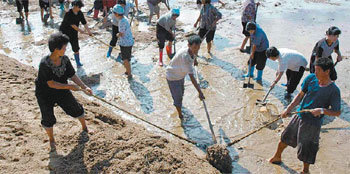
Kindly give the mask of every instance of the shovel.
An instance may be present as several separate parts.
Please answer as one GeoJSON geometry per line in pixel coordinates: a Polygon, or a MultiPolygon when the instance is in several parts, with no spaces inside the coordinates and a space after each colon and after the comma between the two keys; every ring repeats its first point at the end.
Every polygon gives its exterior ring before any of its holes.
{"type": "Polygon", "coordinates": [[[274,87],[275,86],[272,86],[265,95],[263,99],[264,100],[257,99],[256,104],[257,105],[266,106],[267,103],[266,100],[268,96],[274,87]]]}
{"type": "Polygon", "coordinates": [[[20,18],[16,18],[16,24],[22,24],[23,22],[23,21],[22,17],[18,17],[20,18]]]}
{"type": "MultiPolygon", "coordinates": [[[[216,138],[213,128],[209,115],[206,105],[204,98],[203,101],[202,99],[203,104],[206,114],[208,121],[208,122],[211,132],[214,143],[215,144],[217,144],[216,138]]],[[[200,80],[198,74],[197,67],[195,70],[198,82],[199,84],[200,82],[200,80]]]]}
{"type": "Polygon", "coordinates": [[[249,70],[248,75],[248,83],[244,83],[243,88],[252,88],[253,89],[254,88],[254,84],[250,83],[251,78],[251,74],[249,74],[251,70],[251,67],[252,59],[250,59],[249,64],[249,68],[248,72],[249,70]]]}
{"type": "Polygon", "coordinates": [[[92,13],[94,9],[94,7],[93,7],[87,12],[87,16],[90,16],[92,13]]]}

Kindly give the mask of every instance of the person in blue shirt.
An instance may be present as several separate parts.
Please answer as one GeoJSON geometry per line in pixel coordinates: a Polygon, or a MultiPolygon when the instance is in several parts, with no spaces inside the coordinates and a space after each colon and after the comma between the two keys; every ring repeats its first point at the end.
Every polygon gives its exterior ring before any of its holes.
{"type": "Polygon", "coordinates": [[[315,163],[316,155],[319,148],[319,139],[322,122],[325,115],[338,117],[341,113],[341,95],[339,89],[330,77],[331,69],[335,66],[330,58],[318,58],[315,63],[315,72],[307,76],[303,82],[302,87],[301,85],[302,90],[294,99],[290,105],[282,112],[281,117],[283,118],[287,117],[294,108],[300,104],[298,111],[306,109],[311,109],[311,111],[294,115],[289,124],[283,132],[276,152],[272,158],[268,161],[274,164],[280,164],[282,161],[281,154],[287,146],[296,147],[298,148],[298,159],[303,162],[303,171],[300,173],[309,173],[309,165],[315,163]]]}
{"type": "Polygon", "coordinates": [[[248,67],[251,59],[251,64],[250,71],[248,68],[248,73],[243,77],[247,77],[249,76],[253,77],[255,65],[256,65],[256,69],[258,70],[257,75],[256,81],[261,84],[262,84],[262,79],[263,71],[265,67],[267,59],[266,52],[266,51],[269,47],[269,41],[266,34],[265,33],[260,26],[253,22],[248,22],[246,26],[246,29],[250,34],[252,44],[251,51],[250,59],[248,62],[248,67]]]}
{"type": "Polygon", "coordinates": [[[119,22],[118,24],[119,28],[119,32],[117,35],[118,39],[118,43],[120,47],[121,53],[121,59],[123,60],[125,69],[126,69],[125,76],[126,74],[128,78],[132,78],[131,71],[130,61],[131,61],[132,48],[134,43],[134,41],[132,33],[129,22],[128,21],[124,16],[124,8],[119,4],[118,4],[113,7],[113,12],[119,22]]]}

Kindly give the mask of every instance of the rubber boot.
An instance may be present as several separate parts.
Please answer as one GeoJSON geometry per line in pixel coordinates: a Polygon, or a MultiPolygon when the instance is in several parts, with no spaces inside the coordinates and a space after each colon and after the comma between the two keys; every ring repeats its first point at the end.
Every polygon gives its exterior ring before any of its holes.
{"type": "Polygon", "coordinates": [[[163,66],[163,59],[162,61],[163,56],[163,52],[161,50],[159,53],[159,66],[163,66]]]}
{"type": "Polygon", "coordinates": [[[93,19],[97,20],[96,19],[98,18],[99,10],[95,9],[94,10],[94,14],[93,19]]]}
{"type": "Polygon", "coordinates": [[[64,3],[60,3],[60,10],[64,11],[62,10],[66,9],[64,7],[64,3]]]}
{"type": "Polygon", "coordinates": [[[110,46],[107,53],[107,58],[110,58],[113,48],[114,47],[110,46]]]}
{"type": "Polygon", "coordinates": [[[262,80],[263,70],[258,70],[257,74],[257,78],[255,80],[258,82],[256,83],[262,84],[262,80]]]}
{"type": "Polygon", "coordinates": [[[167,45],[166,48],[167,55],[170,57],[172,53],[171,46],[169,48],[169,45],[167,45]]]}
{"type": "MultiPolygon", "coordinates": [[[[245,78],[251,76],[249,77],[254,77],[254,74],[255,66],[251,66],[250,72],[249,72],[246,74],[242,76],[245,78]]],[[[248,65],[248,69],[249,71],[249,67],[248,65]]]]}
{"type": "Polygon", "coordinates": [[[74,54],[74,56],[76,63],[77,67],[79,67],[83,66],[83,63],[82,65],[80,61],[79,52],[78,54],[74,54]]]}

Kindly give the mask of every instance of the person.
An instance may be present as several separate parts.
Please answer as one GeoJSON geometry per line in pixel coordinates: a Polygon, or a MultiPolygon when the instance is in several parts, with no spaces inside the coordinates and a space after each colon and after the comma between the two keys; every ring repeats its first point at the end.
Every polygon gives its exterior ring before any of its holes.
{"type": "Polygon", "coordinates": [[[256,64],[256,69],[258,70],[257,74],[257,78],[255,79],[258,83],[262,84],[262,80],[263,70],[265,67],[267,59],[266,55],[266,51],[269,46],[269,41],[265,33],[260,26],[253,22],[248,22],[246,26],[246,29],[250,34],[252,45],[250,59],[248,62],[248,67],[251,59],[251,65],[250,69],[246,75],[244,75],[244,77],[248,77],[249,76],[253,77],[255,66],[256,64]]]}
{"type": "Polygon", "coordinates": [[[125,11],[123,7],[119,4],[118,4],[113,8],[113,12],[119,22],[118,24],[119,28],[119,32],[117,35],[118,39],[118,43],[120,47],[121,53],[121,59],[123,60],[126,71],[125,74],[129,79],[132,78],[130,62],[131,60],[132,46],[133,48],[134,41],[129,22],[128,21],[124,16],[125,11]]]}
{"type": "Polygon", "coordinates": [[[284,118],[291,112],[293,108],[300,104],[298,111],[306,109],[311,109],[311,111],[306,113],[301,113],[293,116],[293,117],[289,124],[283,132],[275,154],[269,161],[274,164],[280,164],[282,161],[281,154],[287,146],[297,147],[298,151],[297,155],[299,160],[303,162],[303,169],[302,173],[309,173],[309,165],[314,164],[319,146],[320,131],[324,115],[333,116],[338,117],[341,113],[341,97],[339,88],[336,85],[330,78],[330,72],[334,65],[330,59],[326,58],[318,58],[315,63],[315,72],[308,75],[301,86],[302,90],[294,99],[290,105],[282,112],[281,117],[284,118]]]}
{"type": "Polygon", "coordinates": [[[83,33],[85,32],[78,27],[81,22],[84,26],[89,35],[92,36],[92,34],[88,26],[84,16],[82,12],[81,13],[81,9],[84,5],[81,0],[76,0],[72,2],[72,4],[73,8],[71,9],[66,13],[62,22],[59,29],[62,33],[70,37],[69,41],[71,45],[72,49],[74,53],[74,57],[76,62],[76,66],[80,67],[84,65],[80,62],[79,49],[80,49],[78,39],[78,32],[83,33]]]}
{"type": "Polygon", "coordinates": [[[195,28],[197,28],[197,25],[199,21],[200,23],[200,29],[198,34],[203,40],[205,36],[206,37],[207,47],[207,52],[209,53],[211,52],[212,42],[213,39],[215,34],[217,22],[222,18],[222,14],[212,5],[211,4],[211,0],[202,0],[203,7],[201,8],[200,15],[194,25],[195,28]]]}
{"type": "Polygon", "coordinates": [[[260,3],[255,3],[255,0],[245,0],[242,7],[242,15],[241,20],[243,28],[243,29],[242,33],[245,35],[245,39],[244,39],[240,48],[241,53],[246,51],[244,48],[247,42],[250,38],[250,35],[248,31],[246,31],[246,26],[248,22],[255,22],[256,16],[256,6],[260,5],[258,4],[260,3]]]}
{"type": "Polygon", "coordinates": [[[52,14],[52,0],[39,0],[39,4],[41,11],[41,21],[46,23],[47,19],[48,18],[44,17],[44,9],[46,12],[49,11],[49,14],[51,19],[53,19],[54,18],[52,14]],[[49,10],[48,9],[49,7],[49,10]]]}
{"type": "Polygon", "coordinates": [[[167,46],[166,47],[166,51],[168,56],[170,57],[172,53],[172,42],[174,41],[175,37],[175,33],[174,33],[176,21],[180,14],[180,9],[172,9],[171,13],[168,13],[162,16],[157,22],[156,30],[156,34],[158,42],[159,50],[159,65],[162,66],[163,66],[163,59],[162,61],[163,54],[163,50],[165,45],[165,41],[168,40],[169,41],[167,46]]]}
{"type": "Polygon", "coordinates": [[[182,103],[184,92],[184,77],[188,74],[194,86],[198,92],[201,100],[205,99],[205,98],[194,76],[194,69],[192,64],[197,64],[196,58],[198,54],[199,48],[200,50],[201,40],[198,35],[193,35],[188,40],[188,48],[184,48],[180,50],[170,62],[166,69],[166,77],[167,81],[173,100],[173,104],[176,108],[180,119],[183,119],[182,110],[182,103]]]}
{"type": "MultiPolygon", "coordinates": [[[[118,40],[117,34],[119,33],[118,23],[119,23],[118,19],[117,18],[114,14],[111,14],[112,24],[112,39],[111,39],[109,48],[107,54],[107,58],[110,58],[113,48],[115,47],[118,40]]],[[[131,8],[134,8],[134,5],[128,1],[127,3],[126,0],[118,0],[117,4],[120,4],[124,9],[124,15],[127,19],[128,18],[129,12],[131,8]]]]}
{"type": "Polygon", "coordinates": [[[147,0],[147,3],[149,7],[150,13],[149,17],[149,21],[148,24],[150,25],[152,21],[153,14],[156,13],[157,17],[158,20],[160,17],[160,10],[159,3],[161,3],[161,2],[165,4],[168,10],[170,10],[170,8],[168,4],[167,5],[166,0],[147,0]]]}
{"type": "Polygon", "coordinates": [[[29,4],[29,0],[16,0],[16,2],[17,10],[21,18],[24,19],[24,16],[22,11],[24,8],[25,16],[27,18],[25,18],[28,22],[29,11],[29,7],[28,9],[29,4]]]}
{"type": "MultiPolygon", "coordinates": [[[[310,59],[310,72],[313,73],[315,72],[314,63],[318,58],[325,57],[330,59],[333,60],[331,55],[334,51],[337,55],[337,62],[343,61],[342,60],[342,58],[341,53],[339,49],[339,42],[338,38],[341,33],[341,31],[338,27],[332,26],[326,32],[326,38],[324,38],[317,42],[313,49],[311,58],[310,59]]],[[[337,79],[337,74],[334,68],[331,71],[331,77],[332,81],[337,79]]]]}
{"type": "Polygon", "coordinates": [[[84,108],[75,98],[70,91],[78,91],[83,90],[87,95],[92,95],[92,90],[83,83],[77,75],[69,59],[65,54],[66,48],[69,41],[68,36],[59,32],[53,34],[49,37],[48,46],[51,53],[41,59],[38,75],[35,81],[36,88],[35,90],[35,94],[41,113],[41,125],[44,127],[49,138],[50,145],[53,151],[55,147],[55,141],[53,133],[53,127],[56,123],[56,119],[54,113],[54,107],[56,104],[62,108],[65,112],[67,114],[74,118],[76,118],[81,122],[82,130],[88,132],[84,116],[84,108]],[[75,84],[68,83],[67,79],[71,79],[75,84]]]}
{"type": "Polygon", "coordinates": [[[278,68],[274,82],[272,83],[270,87],[273,88],[278,82],[281,78],[284,73],[285,72],[286,72],[287,78],[287,93],[285,94],[285,98],[287,99],[291,98],[291,94],[294,92],[300,81],[303,76],[305,69],[307,65],[307,61],[305,57],[300,53],[294,50],[283,48],[278,49],[275,47],[271,47],[266,50],[266,55],[269,59],[274,61],[278,61],[278,68]]]}
{"type": "Polygon", "coordinates": [[[103,4],[103,9],[104,17],[103,21],[105,25],[106,24],[108,15],[110,11],[110,9],[114,7],[117,3],[117,0],[102,0],[103,4]]]}
{"type": "Polygon", "coordinates": [[[95,0],[94,3],[94,12],[93,19],[96,20],[98,19],[99,12],[102,11],[103,11],[103,4],[102,0],[95,0]]]}
{"type": "Polygon", "coordinates": [[[141,12],[139,9],[138,2],[138,0],[134,0],[135,6],[138,14],[142,13],[141,12]]]}
{"type": "MultiPolygon", "coordinates": [[[[223,6],[227,5],[226,4],[220,0],[211,0],[211,2],[212,4],[217,3],[219,3],[223,6]]],[[[196,0],[197,7],[200,9],[202,4],[202,1],[200,0],[196,0]]]]}

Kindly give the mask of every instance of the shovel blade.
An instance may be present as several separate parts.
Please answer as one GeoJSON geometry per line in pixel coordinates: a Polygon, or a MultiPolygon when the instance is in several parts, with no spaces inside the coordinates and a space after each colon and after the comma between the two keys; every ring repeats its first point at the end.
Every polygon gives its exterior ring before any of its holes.
{"type": "Polygon", "coordinates": [[[253,89],[254,88],[254,84],[249,84],[251,83],[247,84],[245,83],[243,86],[243,88],[252,88],[253,89]]]}
{"type": "Polygon", "coordinates": [[[16,24],[22,24],[23,21],[22,18],[16,18],[16,24]]]}

